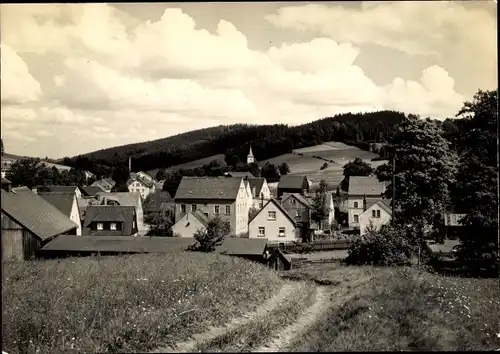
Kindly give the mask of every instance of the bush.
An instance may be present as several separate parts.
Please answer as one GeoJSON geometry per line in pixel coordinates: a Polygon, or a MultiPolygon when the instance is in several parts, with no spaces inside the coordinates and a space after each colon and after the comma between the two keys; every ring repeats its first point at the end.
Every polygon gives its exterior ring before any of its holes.
{"type": "Polygon", "coordinates": [[[347,263],[356,265],[367,264],[382,266],[398,264],[408,264],[411,258],[415,253],[415,244],[409,240],[413,238],[408,238],[405,232],[399,227],[384,225],[378,232],[373,228],[369,228],[367,234],[354,241],[348,252],[347,263]]]}

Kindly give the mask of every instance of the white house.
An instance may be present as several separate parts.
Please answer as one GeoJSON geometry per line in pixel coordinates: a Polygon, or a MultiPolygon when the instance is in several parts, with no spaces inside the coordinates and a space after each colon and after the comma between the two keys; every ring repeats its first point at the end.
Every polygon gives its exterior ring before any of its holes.
{"type": "Polygon", "coordinates": [[[209,219],[204,213],[199,210],[194,211],[190,211],[183,215],[172,227],[172,231],[174,236],[178,235],[185,238],[193,238],[194,234],[199,230],[204,230],[207,228],[209,219]]]}
{"type": "Polygon", "coordinates": [[[79,207],[78,205],[76,193],[47,192],[35,192],[41,196],[44,200],[51,204],[68,217],[77,225],[76,235],[82,235],[82,227],[79,207]]]}
{"type": "Polygon", "coordinates": [[[388,224],[391,220],[392,214],[391,206],[389,205],[390,201],[386,199],[377,201],[366,207],[366,209],[359,215],[360,235],[366,234],[367,230],[370,226],[378,230],[384,225],[388,224]]]}
{"type": "Polygon", "coordinates": [[[262,178],[247,178],[250,187],[252,203],[252,207],[257,209],[261,209],[272,197],[272,195],[267,182],[266,179],[261,177],[262,178]]]}
{"type": "Polygon", "coordinates": [[[274,199],[272,199],[266,203],[249,223],[249,238],[267,238],[269,242],[289,242],[301,240],[301,236],[296,224],[292,217],[283,209],[279,202],[274,199]]]}
{"type": "Polygon", "coordinates": [[[131,177],[127,183],[127,186],[130,193],[139,193],[143,200],[152,193],[154,193],[156,189],[156,184],[154,180],[147,174],[142,172],[139,172],[131,177]]]}
{"type": "Polygon", "coordinates": [[[386,189],[386,184],[383,182],[379,182],[376,177],[360,176],[351,176],[349,179],[348,202],[348,221],[349,227],[356,228],[360,228],[359,217],[365,209],[363,205],[364,198],[370,204],[383,199],[383,194],[386,189]]]}

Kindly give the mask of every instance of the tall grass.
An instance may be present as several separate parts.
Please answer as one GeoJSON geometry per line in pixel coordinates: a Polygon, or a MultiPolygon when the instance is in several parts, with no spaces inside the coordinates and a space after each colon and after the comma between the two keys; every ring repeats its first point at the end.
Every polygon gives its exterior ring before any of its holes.
{"type": "Polygon", "coordinates": [[[281,279],[261,265],[238,259],[208,254],[185,253],[177,255],[140,255],[80,258],[3,264],[2,315],[2,349],[10,353],[25,352],[41,353],[64,352],[142,352],[188,339],[191,334],[202,331],[210,324],[219,325],[232,317],[252,309],[274,293],[281,285],[281,279]]]}

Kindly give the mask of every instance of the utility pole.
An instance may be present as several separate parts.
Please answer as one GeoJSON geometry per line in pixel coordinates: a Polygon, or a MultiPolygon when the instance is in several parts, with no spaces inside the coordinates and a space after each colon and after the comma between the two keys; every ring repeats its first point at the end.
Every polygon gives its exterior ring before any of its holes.
{"type": "Polygon", "coordinates": [[[396,153],[394,153],[392,161],[392,213],[391,222],[393,226],[395,223],[395,203],[396,193],[395,174],[395,167],[396,153]]]}

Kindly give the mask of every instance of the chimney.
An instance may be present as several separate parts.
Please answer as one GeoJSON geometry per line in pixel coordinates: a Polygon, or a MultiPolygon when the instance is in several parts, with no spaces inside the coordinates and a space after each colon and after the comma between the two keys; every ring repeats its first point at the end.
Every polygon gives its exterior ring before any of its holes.
{"type": "Polygon", "coordinates": [[[129,157],[128,160],[128,165],[129,173],[131,173],[131,157],[129,157]]]}
{"type": "Polygon", "coordinates": [[[363,211],[366,211],[367,207],[366,195],[364,195],[363,198],[363,211]]]}

